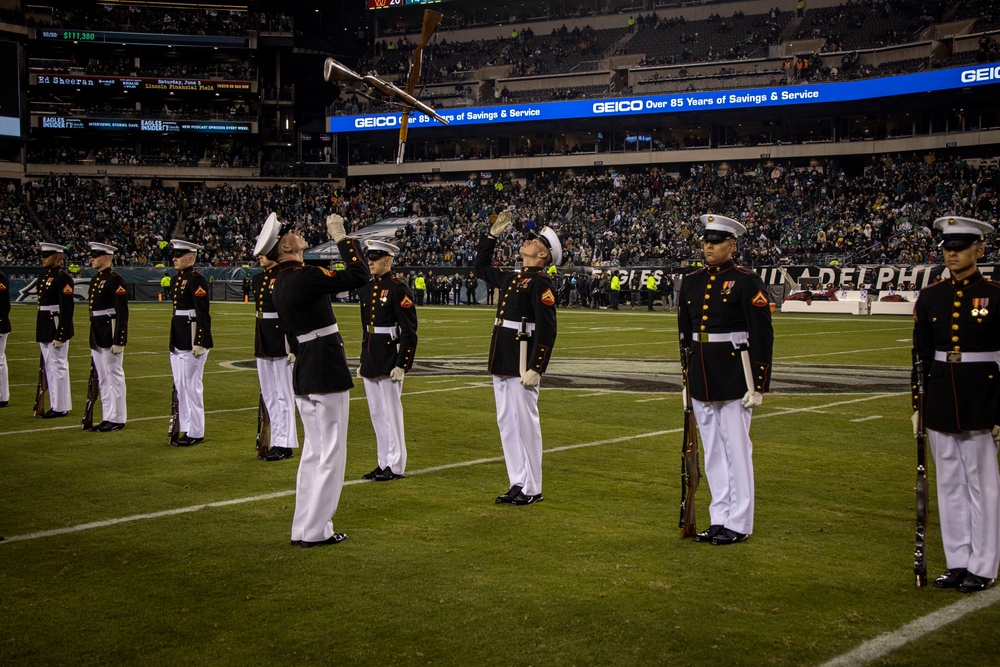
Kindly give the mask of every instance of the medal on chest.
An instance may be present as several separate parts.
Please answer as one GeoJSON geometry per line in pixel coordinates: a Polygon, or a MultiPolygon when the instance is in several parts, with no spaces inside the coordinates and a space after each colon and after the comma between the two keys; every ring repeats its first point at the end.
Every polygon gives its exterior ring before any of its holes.
{"type": "Polygon", "coordinates": [[[979,317],[988,315],[988,311],[987,307],[989,303],[989,298],[973,298],[972,301],[973,308],[971,313],[973,317],[979,317]]]}
{"type": "Polygon", "coordinates": [[[380,291],[378,300],[383,306],[387,304],[389,291],[390,290],[384,289],[380,291]]]}
{"type": "Polygon", "coordinates": [[[729,295],[734,287],[737,281],[731,280],[723,282],[722,290],[722,294],[729,295]]]}

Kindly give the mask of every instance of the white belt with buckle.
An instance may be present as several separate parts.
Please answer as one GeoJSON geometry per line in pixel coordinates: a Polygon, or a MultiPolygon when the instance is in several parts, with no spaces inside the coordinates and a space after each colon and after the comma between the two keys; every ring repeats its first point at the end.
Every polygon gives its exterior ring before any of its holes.
{"type": "MultiPolygon", "coordinates": [[[[495,325],[519,331],[521,330],[521,322],[503,319],[497,319],[495,325]]],[[[525,333],[531,334],[535,328],[535,322],[525,322],[525,333]]]]}
{"type": "Polygon", "coordinates": [[[994,362],[1000,364],[1000,352],[971,352],[949,351],[935,351],[934,356],[935,361],[950,363],[985,363],[994,362]]]}
{"type": "Polygon", "coordinates": [[[315,339],[333,334],[339,331],[339,326],[335,322],[334,324],[296,336],[299,343],[304,343],[315,339]]]}
{"type": "Polygon", "coordinates": [[[92,316],[107,316],[116,317],[116,311],[113,307],[112,309],[96,310],[92,311],[92,316]]]}
{"type": "Polygon", "coordinates": [[[53,313],[58,313],[60,307],[57,303],[56,305],[45,305],[39,306],[39,310],[48,312],[53,313]]]}
{"type": "Polygon", "coordinates": [[[748,343],[748,333],[743,331],[738,332],[718,333],[703,333],[699,332],[694,334],[694,338],[695,342],[704,343],[731,343],[735,349],[748,343]]]}
{"type": "Polygon", "coordinates": [[[196,312],[193,308],[188,310],[174,310],[174,316],[191,317],[196,317],[196,312]]]}
{"type": "Polygon", "coordinates": [[[393,340],[397,338],[397,326],[374,326],[370,325],[365,328],[369,334],[375,334],[390,335],[393,340]]]}
{"type": "Polygon", "coordinates": [[[278,319],[279,317],[278,312],[257,312],[257,319],[278,319]]]}

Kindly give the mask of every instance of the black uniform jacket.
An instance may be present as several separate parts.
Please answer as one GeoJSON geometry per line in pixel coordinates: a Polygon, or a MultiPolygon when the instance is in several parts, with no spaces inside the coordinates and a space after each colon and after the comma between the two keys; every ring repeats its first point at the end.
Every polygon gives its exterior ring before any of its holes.
{"type": "MultiPolygon", "coordinates": [[[[948,279],[922,289],[914,309],[914,357],[921,360],[924,374],[925,394],[924,424],[927,428],[946,433],[990,429],[1000,422],[1000,370],[996,361],[951,363],[934,359],[935,351],[955,353],[988,353],[1000,350],[1000,285],[983,277],[977,270],[972,276],[960,281],[948,279]]],[[[913,383],[913,406],[916,410],[916,376],[914,372],[913,383]]]]}
{"type": "Polygon", "coordinates": [[[0,334],[11,333],[11,326],[9,314],[10,312],[10,307],[9,280],[6,275],[0,272],[0,334]]]}
{"type": "Polygon", "coordinates": [[[171,322],[169,345],[171,350],[191,351],[194,345],[199,345],[205,348],[213,348],[213,341],[211,332],[210,301],[210,283],[205,277],[192,268],[181,270],[172,280],[172,298],[174,312],[194,310],[194,315],[173,315],[171,322]]]}
{"type": "Polygon", "coordinates": [[[412,293],[404,281],[388,272],[382,276],[375,278],[360,291],[361,322],[363,330],[361,358],[361,376],[371,379],[387,376],[395,366],[408,371],[412,366],[417,342],[417,317],[412,293]],[[387,333],[376,333],[373,327],[392,327],[397,329],[395,337],[387,333]]]}
{"type": "Polygon", "coordinates": [[[700,334],[743,332],[748,334],[750,364],[756,392],[765,393],[769,388],[773,341],[770,307],[763,282],[758,275],[730,260],[716,267],[706,267],[686,275],[681,283],[678,322],[681,349],[690,346],[693,352],[688,373],[691,397],[703,401],[720,401],[741,399],[748,390],[740,351],[730,342],[699,342],[695,337],[700,334]]]}
{"type": "Polygon", "coordinates": [[[39,308],[36,321],[36,343],[50,343],[57,340],[64,342],[70,340],[75,334],[73,323],[74,303],[74,282],[68,273],[59,266],[42,270],[39,280],[37,290],[39,308]],[[41,306],[59,305],[58,311],[43,310],[41,306]]]}
{"type": "Polygon", "coordinates": [[[543,374],[547,368],[556,337],[557,328],[555,287],[543,268],[534,267],[526,268],[522,272],[504,271],[491,265],[497,243],[496,239],[488,235],[482,235],[474,265],[476,276],[486,281],[489,286],[501,290],[497,306],[497,316],[492,335],[489,364],[489,373],[500,376],[519,377],[520,343],[517,339],[517,330],[502,326],[500,322],[504,320],[520,323],[524,317],[527,323],[534,323],[534,330],[529,340],[526,368],[543,374]]]}
{"type": "Polygon", "coordinates": [[[90,339],[90,348],[95,350],[101,348],[107,349],[114,345],[127,345],[128,307],[127,289],[123,278],[111,269],[107,268],[99,272],[91,279],[89,291],[89,310],[91,314],[90,339]],[[94,312],[114,310],[114,314],[94,314],[94,312]]]}
{"type": "MultiPolygon", "coordinates": [[[[293,335],[298,336],[336,324],[336,319],[332,310],[330,295],[355,289],[366,284],[371,279],[367,264],[362,258],[359,245],[354,239],[348,238],[337,244],[346,267],[341,271],[334,271],[313,266],[306,266],[296,262],[283,262],[275,268],[275,282],[272,294],[274,304],[284,329],[293,335]]],[[[342,337],[339,332],[299,343],[299,350],[293,372],[293,388],[297,395],[329,393],[349,390],[354,385],[348,365],[342,337]]]]}
{"type": "MultiPolygon", "coordinates": [[[[252,277],[251,284],[256,306],[255,317],[255,329],[254,352],[256,358],[271,358],[284,357],[289,353],[297,354],[298,348],[297,340],[283,329],[279,319],[275,317],[266,317],[265,312],[276,316],[277,312],[274,306],[272,293],[276,279],[275,277],[276,265],[252,277]]],[[[286,270],[290,265],[285,264],[286,270]]]]}

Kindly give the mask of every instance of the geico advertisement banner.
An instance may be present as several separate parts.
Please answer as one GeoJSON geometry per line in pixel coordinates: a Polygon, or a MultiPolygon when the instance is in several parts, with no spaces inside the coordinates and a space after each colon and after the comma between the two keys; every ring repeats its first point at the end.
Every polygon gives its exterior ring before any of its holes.
{"type": "MultiPolygon", "coordinates": [[[[722,91],[697,92],[652,96],[642,96],[437,110],[452,126],[468,126],[500,123],[587,119],[676,112],[727,110],[807,104],[825,104],[849,102],[956,89],[1000,83],[1000,62],[989,65],[957,68],[859,81],[722,91]]],[[[387,130],[399,130],[402,113],[385,113],[364,115],[327,117],[328,131],[332,133],[387,130]]],[[[410,128],[440,128],[445,127],[425,114],[414,112],[410,118],[410,128]]]]}

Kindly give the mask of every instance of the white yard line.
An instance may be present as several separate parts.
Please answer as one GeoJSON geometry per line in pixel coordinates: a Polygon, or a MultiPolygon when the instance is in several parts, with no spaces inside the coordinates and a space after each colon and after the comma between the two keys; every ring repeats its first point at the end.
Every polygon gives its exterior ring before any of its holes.
{"type": "Polygon", "coordinates": [[[880,415],[873,415],[865,417],[856,419],[848,420],[853,423],[858,423],[873,420],[881,419],[884,417],[880,415]]]}
{"type": "Polygon", "coordinates": [[[900,346],[877,348],[848,350],[835,352],[804,354],[806,355],[785,356],[773,360],[783,362],[793,359],[808,359],[817,357],[830,356],[849,354],[856,354],[869,352],[893,350],[908,349],[912,349],[912,345],[900,346]]]}
{"type": "Polygon", "coordinates": [[[988,607],[1000,600],[1000,588],[994,588],[981,593],[977,593],[941,609],[916,619],[894,631],[880,635],[837,657],[821,665],[821,667],[858,667],[883,657],[909,643],[936,631],[968,614],[988,607]]]}

